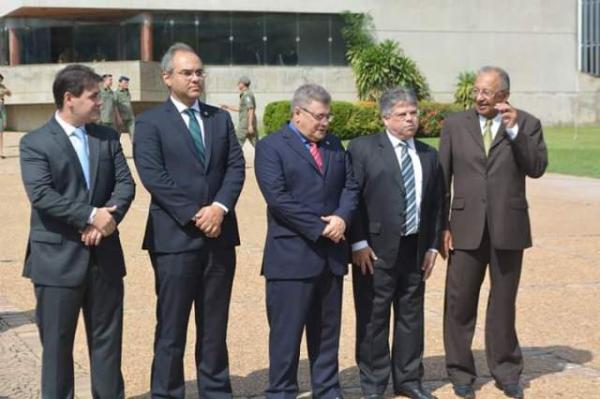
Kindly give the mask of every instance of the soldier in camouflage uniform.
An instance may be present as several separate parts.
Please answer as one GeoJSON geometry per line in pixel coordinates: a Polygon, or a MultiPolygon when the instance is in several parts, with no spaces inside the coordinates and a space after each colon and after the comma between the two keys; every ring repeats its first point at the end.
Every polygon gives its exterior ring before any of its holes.
{"type": "Polygon", "coordinates": [[[239,107],[221,104],[222,108],[230,111],[239,112],[239,122],[236,130],[236,134],[241,147],[247,138],[253,146],[255,146],[258,138],[256,112],[256,103],[254,95],[250,90],[250,79],[246,76],[241,76],[238,82],[238,88],[240,92],[240,102],[239,107]]]}
{"type": "Polygon", "coordinates": [[[111,128],[117,131],[121,122],[115,102],[115,94],[111,88],[113,79],[111,74],[102,74],[103,82],[100,92],[100,96],[102,100],[100,119],[98,123],[111,128]]]}
{"type": "Polygon", "coordinates": [[[118,88],[115,93],[116,106],[122,122],[121,129],[126,131],[129,133],[131,142],[133,142],[135,121],[134,120],[134,115],[131,100],[131,96],[128,88],[130,79],[126,76],[121,76],[118,81],[118,88]]]}

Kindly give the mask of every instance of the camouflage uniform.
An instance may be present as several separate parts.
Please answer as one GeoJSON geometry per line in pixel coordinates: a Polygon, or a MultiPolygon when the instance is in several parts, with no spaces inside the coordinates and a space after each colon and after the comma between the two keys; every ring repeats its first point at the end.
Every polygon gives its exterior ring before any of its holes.
{"type": "Polygon", "coordinates": [[[253,109],[256,110],[256,104],[254,95],[249,89],[240,93],[239,116],[239,122],[236,134],[241,147],[247,138],[254,147],[257,141],[258,136],[256,120],[256,113],[253,121],[254,135],[248,138],[248,125],[249,109],[253,109]]]}
{"type": "Polygon", "coordinates": [[[116,105],[118,110],[124,127],[129,134],[133,143],[135,121],[131,101],[131,97],[130,93],[128,89],[117,89],[115,93],[115,97],[116,105]]]}
{"type": "Polygon", "coordinates": [[[99,124],[110,127],[111,128],[117,130],[117,128],[114,124],[115,106],[115,94],[111,88],[107,87],[102,87],[100,91],[100,95],[102,102],[101,108],[100,119],[99,124]]]}

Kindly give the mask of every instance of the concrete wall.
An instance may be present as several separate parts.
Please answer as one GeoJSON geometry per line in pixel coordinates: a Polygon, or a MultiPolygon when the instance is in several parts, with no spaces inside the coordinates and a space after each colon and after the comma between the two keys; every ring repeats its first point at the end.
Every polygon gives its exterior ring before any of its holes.
{"type": "MultiPolygon", "coordinates": [[[[178,3],[175,9],[292,12],[338,12],[346,10],[371,13],[375,24],[375,35],[379,40],[390,38],[398,41],[406,53],[415,60],[425,74],[436,101],[451,101],[457,75],[462,71],[476,70],[483,65],[491,64],[504,67],[512,78],[511,103],[535,114],[547,124],[570,123],[600,123],[600,78],[577,73],[577,0],[522,1],[440,0],[332,0],[328,2],[309,0],[301,2],[258,0],[251,2],[236,0],[226,2],[211,0],[198,3],[178,3]]],[[[293,90],[301,82],[312,80],[323,84],[332,91],[336,99],[354,99],[355,93],[351,72],[348,68],[210,67],[207,81],[208,103],[236,103],[235,81],[240,74],[248,74],[253,79],[260,110],[269,101],[290,97],[293,90]]],[[[131,65],[133,101],[158,101],[165,97],[155,63],[131,65]]],[[[166,8],[163,0],[86,0],[85,6],[91,8],[117,8],[159,10],[166,8]]],[[[73,7],[72,0],[3,0],[0,5],[0,16],[22,7],[73,7]]],[[[48,80],[15,94],[14,102],[35,100],[48,95],[48,80]]],[[[12,76],[12,70],[0,69],[7,79],[9,87],[19,80],[30,84],[32,75],[27,76],[27,67],[16,67],[17,79],[12,76]]],[[[118,74],[128,70],[125,63],[106,63],[103,67],[118,74]]],[[[49,70],[58,66],[43,66],[49,70]]]]}
{"type": "MultiPolygon", "coordinates": [[[[356,97],[351,69],[346,67],[247,67],[207,66],[206,93],[206,102],[215,105],[224,103],[234,105],[239,104],[239,94],[237,90],[237,81],[240,75],[248,75],[252,82],[251,86],[257,98],[258,116],[260,123],[265,105],[272,101],[291,99],[294,89],[305,82],[314,82],[324,85],[336,100],[354,101],[356,97]]],[[[0,72],[5,78],[5,83],[14,94],[6,99],[8,114],[8,129],[24,131],[33,129],[46,121],[54,111],[52,91],[52,84],[55,75],[64,65],[45,64],[47,65],[23,65],[14,67],[0,66],[0,72]]],[[[121,74],[130,77],[130,90],[135,111],[140,112],[165,100],[168,94],[160,76],[160,68],[158,63],[145,63],[137,61],[88,63],[98,74],[111,73],[115,82],[121,74]]],[[[238,117],[236,113],[231,114],[235,123],[238,117]]]]}

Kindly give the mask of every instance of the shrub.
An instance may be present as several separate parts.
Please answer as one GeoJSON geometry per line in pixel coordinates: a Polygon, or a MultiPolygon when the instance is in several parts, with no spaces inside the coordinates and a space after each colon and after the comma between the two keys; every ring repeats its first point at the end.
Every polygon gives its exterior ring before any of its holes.
{"type": "Polygon", "coordinates": [[[265,132],[263,133],[267,135],[276,131],[280,129],[284,124],[290,120],[290,107],[291,103],[288,99],[283,101],[271,102],[265,108],[263,116],[263,124],[265,132]]]}
{"type": "Polygon", "coordinates": [[[443,119],[452,113],[462,111],[463,109],[461,105],[452,103],[440,103],[421,101],[419,105],[420,112],[420,116],[419,120],[420,124],[419,130],[417,133],[418,136],[429,137],[439,137],[441,130],[443,119]]]}
{"type": "MultiPolygon", "coordinates": [[[[331,107],[334,117],[329,127],[329,131],[337,136],[342,140],[350,140],[357,137],[383,131],[384,127],[377,104],[373,102],[364,102],[352,103],[340,101],[333,101],[331,107]]],[[[450,114],[462,110],[461,105],[422,101],[419,105],[420,113],[420,128],[416,135],[426,137],[439,137],[443,119],[450,114]]],[[[266,106],[263,121],[265,129],[265,134],[269,134],[280,129],[282,125],[290,119],[290,101],[280,101],[271,103],[266,106]]]]}

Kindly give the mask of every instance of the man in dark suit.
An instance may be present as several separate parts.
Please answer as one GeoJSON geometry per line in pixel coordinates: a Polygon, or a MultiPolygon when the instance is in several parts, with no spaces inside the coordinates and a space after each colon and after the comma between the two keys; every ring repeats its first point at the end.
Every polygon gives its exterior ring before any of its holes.
{"type": "Polygon", "coordinates": [[[124,217],[134,196],[134,184],[119,142],[119,135],[114,130],[95,124],[100,115],[99,76],[90,68],[80,65],[69,65],[57,74],[53,84],[53,93],[58,111],[45,125],[25,135],[20,142],[20,157],[22,177],[32,208],[24,273],[34,284],[36,300],[36,319],[43,347],[41,395],[45,398],[74,398],[72,349],[79,313],[83,309],[91,365],[92,395],[97,398],[124,398],[124,388],[121,370],[121,345],[122,339],[124,258],[116,226],[124,217]]]}
{"type": "Polygon", "coordinates": [[[255,169],[257,180],[267,204],[268,229],[263,260],[263,273],[266,278],[267,314],[270,328],[269,341],[269,385],[266,392],[267,398],[295,398],[298,392],[297,375],[301,338],[305,327],[306,333],[314,398],[336,398],[342,396],[338,375],[338,353],[341,315],[342,279],[347,270],[349,249],[344,235],[357,205],[358,192],[347,156],[338,138],[327,133],[331,116],[330,109],[331,97],[325,89],[315,84],[307,84],[297,88],[292,101],[292,120],[279,131],[259,141],[256,148],[255,169]]]}
{"type": "Polygon", "coordinates": [[[440,236],[439,223],[441,204],[441,173],[436,150],[422,142],[414,139],[418,126],[418,101],[413,91],[403,88],[395,88],[385,91],[380,100],[380,108],[386,132],[358,138],[351,142],[349,148],[355,175],[361,190],[360,206],[351,229],[355,307],[357,320],[356,337],[356,358],[360,371],[361,388],[366,398],[383,398],[391,372],[395,395],[420,399],[433,398],[421,385],[424,338],[424,301],[425,281],[433,271],[440,236]],[[390,312],[392,307],[394,311],[393,345],[390,360],[389,338],[390,312]]]}
{"type": "Polygon", "coordinates": [[[211,398],[228,398],[232,397],[226,340],[229,305],[236,261],[235,246],[239,245],[239,234],[234,208],[241,191],[244,179],[244,160],[229,114],[219,109],[199,102],[205,74],[201,60],[189,46],[179,43],[169,47],[162,60],[162,77],[170,92],[170,96],[165,103],[142,114],[136,120],[134,147],[134,160],[142,182],[151,195],[151,201],[143,245],[149,252],[155,274],[157,302],[157,321],[151,381],[152,397],[185,398],[183,367],[187,327],[192,304],[195,310],[197,383],[200,397],[211,398]]]}
{"type": "Polygon", "coordinates": [[[444,336],[447,370],[457,395],[466,398],[474,398],[473,384],[476,374],[471,347],[475,327],[480,288],[489,263],[490,289],[486,318],[486,353],[489,369],[498,386],[508,397],[523,398],[523,391],[519,384],[523,361],[515,329],[515,306],[524,249],[531,246],[531,237],[525,186],[526,176],[537,178],[543,175],[547,165],[547,153],[540,121],[524,111],[513,108],[508,102],[510,90],[508,73],[498,67],[484,67],[479,71],[473,90],[475,105],[473,109],[450,116],[444,122],[440,145],[440,161],[445,175],[446,201],[443,255],[449,254],[445,299],[444,336]],[[450,187],[452,183],[454,193],[450,207],[450,187]]]}

